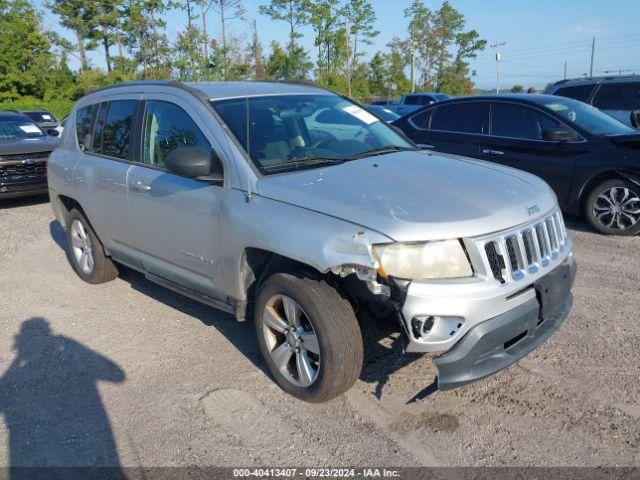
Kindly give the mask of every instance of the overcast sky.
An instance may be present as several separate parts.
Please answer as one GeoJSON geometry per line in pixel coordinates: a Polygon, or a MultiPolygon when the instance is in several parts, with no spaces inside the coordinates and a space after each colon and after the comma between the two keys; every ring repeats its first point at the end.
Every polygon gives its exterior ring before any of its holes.
{"type": "MultiPolygon", "coordinates": [[[[562,79],[563,65],[567,60],[569,77],[578,77],[588,72],[592,37],[596,37],[594,75],[621,69],[640,73],[640,28],[638,24],[638,0],[614,0],[609,2],[592,0],[539,0],[532,2],[509,0],[451,0],[452,5],[466,16],[468,28],[476,29],[489,43],[507,42],[502,48],[501,83],[504,88],[517,84],[541,88],[551,81],[562,79]]],[[[392,37],[406,35],[407,20],[403,16],[403,9],[410,4],[411,0],[371,0],[378,17],[376,28],[381,33],[368,49],[369,56],[377,50],[383,50],[392,37]]],[[[250,37],[250,22],[256,18],[260,37],[266,48],[272,40],[286,41],[286,28],[282,22],[274,22],[258,14],[258,7],[268,0],[245,0],[247,14],[245,20],[235,20],[230,28],[234,34],[246,39],[250,37]]],[[[495,52],[488,47],[471,65],[478,72],[474,78],[477,88],[495,88],[495,52]]],[[[184,27],[186,20],[184,13],[175,12],[168,17],[168,33],[171,40],[184,27]]],[[[72,39],[71,35],[60,28],[55,17],[43,7],[43,0],[36,0],[36,4],[44,13],[45,28],[53,29],[72,39]]],[[[313,31],[309,28],[304,31],[303,42],[313,57],[313,31]]],[[[90,55],[92,65],[104,67],[103,53],[99,50],[90,55]]],[[[220,32],[213,13],[208,22],[215,34],[220,32]]],[[[428,8],[437,9],[442,2],[426,1],[428,8]]],[[[70,66],[77,68],[77,61],[70,66]]]]}

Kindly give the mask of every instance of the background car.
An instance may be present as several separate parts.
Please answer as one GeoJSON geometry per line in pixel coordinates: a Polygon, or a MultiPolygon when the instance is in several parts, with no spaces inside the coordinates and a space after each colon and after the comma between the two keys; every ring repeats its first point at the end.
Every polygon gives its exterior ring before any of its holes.
{"type": "Polygon", "coordinates": [[[393,123],[420,147],[486,160],[528,171],[544,179],[555,192],[564,211],[573,214],[582,214],[597,231],[607,234],[632,235],[640,233],[640,132],[625,125],[595,108],[577,100],[555,96],[526,94],[467,97],[445,101],[404,117],[393,123]]]}
{"type": "Polygon", "coordinates": [[[570,80],[562,80],[547,88],[545,93],[562,96],[579,100],[594,106],[622,122],[635,128],[640,128],[640,76],[621,76],[619,77],[606,77],[570,80]]]}
{"type": "Polygon", "coordinates": [[[16,197],[46,193],[48,189],[47,184],[47,160],[51,152],[57,147],[59,140],[54,137],[47,135],[27,116],[13,112],[0,112],[0,198],[16,197]]]}
{"type": "Polygon", "coordinates": [[[389,105],[387,108],[401,116],[405,115],[411,112],[419,109],[427,105],[430,105],[440,101],[446,100],[452,98],[449,95],[440,93],[428,92],[426,93],[418,93],[408,94],[402,97],[398,103],[393,105],[389,105]]]}
{"type": "Polygon", "coordinates": [[[21,110],[16,112],[24,115],[28,117],[46,133],[55,136],[59,135],[51,132],[53,130],[58,126],[58,122],[53,114],[46,110],[21,110]]]}
{"type": "Polygon", "coordinates": [[[363,107],[380,118],[390,123],[400,118],[400,116],[385,106],[375,105],[367,105],[363,107]]]}

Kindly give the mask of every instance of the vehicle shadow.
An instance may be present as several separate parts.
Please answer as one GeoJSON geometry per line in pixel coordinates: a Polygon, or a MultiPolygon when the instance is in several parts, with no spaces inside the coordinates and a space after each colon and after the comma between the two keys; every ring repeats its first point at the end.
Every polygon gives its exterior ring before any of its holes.
{"type": "MultiPolygon", "coordinates": [[[[174,309],[197,319],[207,326],[214,327],[221,333],[258,368],[266,375],[270,375],[259,350],[252,321],[238,322],[231,315],[193,300],[157,285],[145,278],[143,274],[123,266],[119,265],[120,278],[129,283],[132,288],[174,309]]],[[[393,373],[422,358],[422,354],[403,353],[404,343],[397,320],[392,316],[384,318],[375,318],[364,310],[357,315],[362,328],[365,354],[360,378],[363,382],[375,384],[374,395],[380,400],[385,386],[393,373]]],[[[66,235],[61,225],[55,220],[50,223],[50,233],[55,243],[67,254],[67,260],[71,263],[66,243],[66,235]]]]}
{"type": "Polygon", "coordinates": [[[52,333],[49,322],[41,317],[32,317],[23,322],[14,342],[15,357],[0,379],[0,410],[8,430],[9,462],[8,475],[10,479],[59,478],[89,478],[89,472],[104,468],[109,479],[124,479],[108,415],[97,388],[97,381],[123,383],[126,377],[124,371],[114,362],[71,338],[52,333]]]}
{"type": "Polygon", "coordinates": [[[50,202],[49,201],[49,197],[47,193],[38,195],[4,199],[0,203],[0,210],[5,209],[9,209],[13,208],[31,206],[50,202]]]}

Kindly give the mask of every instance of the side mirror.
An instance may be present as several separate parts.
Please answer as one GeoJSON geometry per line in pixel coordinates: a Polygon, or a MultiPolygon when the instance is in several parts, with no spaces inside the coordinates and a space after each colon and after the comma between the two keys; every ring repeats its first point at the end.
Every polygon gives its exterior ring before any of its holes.
{"type": "Polygon", "coordinates": [[[640,129],[640,110],[636,110],[631,112],[630,117],[631,124],[634,128],[639,129],[640,129]]]}
{"type": "Polygon", "coordinates": [[[60,133],[58,130],[51,128],[52,129],[48,129],[46,133],[51,136],[52,136],[56,137],[60,135],[60,133]]]}
{"type": "Polygon", "coordinates": [[[182,146],[170,152],[164,160],[165,167],[171,172],[178,175],[205,181],[218,182],[223,178],[221,165],[219,160],[213,151],[197,146],[182,146]]]}
{"type": "Polygon", "coordinates": [[[570,142],[576,140],[576,136],[573,132],[563,129],[555,129],[553,130],[545,130],[543,133],[543,139],[547,141],[558,142],[570,142]]]}

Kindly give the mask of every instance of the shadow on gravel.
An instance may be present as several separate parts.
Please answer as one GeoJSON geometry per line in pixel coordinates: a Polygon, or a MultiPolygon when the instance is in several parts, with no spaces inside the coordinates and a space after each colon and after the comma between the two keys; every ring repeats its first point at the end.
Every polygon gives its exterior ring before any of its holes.
{"type": "MultiPolygon", "coordinates": [[[[393,373],[425,357],[421,353],[403,353],[404,341],[396,319],[392,316],[377,319],[363,311],[360,320],[362,326],[364,345],[364,357],[363,368],[360,379],[365,382],[375,384],[374,394],[379,400],[382,396],[383,390],[393,373]]],[[[413,397],[409,402],[415,401],[424,398],[437,390],[437,382],[435,382],[436,387],[433,391],[424,389],[413,397]]]]}
{"type": "Polygon", "coordinates": [[[109,419],[97,389],[97,381],[120,383],[126,378],[122,369],[109,359],[70,338],[53,334],[47,321],[39,316],[23,321],[20,331],[15,337],[16,357],[0,379],[0,412],[3,416],[8,431],[9,447],[9,474],[11,479],[24,479],[43,478],[52,475],[50,468],[63,468],[50,478],[68,478],[63,469],[76,467],[111,467],[109,478],[124,479],[109,419]]]}
{"type": "Polygon", "coordinates": [[[0,201],[0,210],[4,209],[8,209],[20,207],[23,207],[41,204],[49,202],[49,198],[48,194],[39,194],[41,195],[29,196],[25,197],[11,198],[0,201]]]}
{"type": "MultiPolygon", "coordinates": [[[[219,331],[258,368],[270,377],[268,370],[259,350],[252,321],[237,322],[231,315],[188,298],[159,286],[145,278],[143,274],[119,264],[120,278],[130,284],[132,288],[176,310],[196,318],[206,325],[214,327],[219,331]]],[[[364,311],[359,314],[364,343],[364,356],[363,367],[360,379],[365,382],[375,384],[375,396],[380,400],[384,388],[393,373],[422,358],[423,354],[402,353],[404,344],[399,325],[393,316],[378,319],[364,311]]],[[[60,223],[55,220],[50,223],[50,233],[53,240],[66,254],[70,263],[65,233],[60,223]]],[[[437,383],[434,379],[434,383],[419,392],[409,401],[414,402],[437,392],[437,383]]]]}

